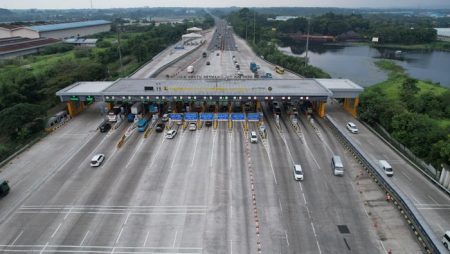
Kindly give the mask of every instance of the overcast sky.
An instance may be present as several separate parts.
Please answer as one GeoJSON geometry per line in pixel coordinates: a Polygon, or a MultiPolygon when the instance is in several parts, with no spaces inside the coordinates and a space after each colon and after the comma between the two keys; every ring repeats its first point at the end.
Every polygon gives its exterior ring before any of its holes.
{"type": "MultiPolygon", "coordinates": [[[[175,6],[186,7],[222,7],[237,6],[264,7],[285,6],[308,7],[344,7],[357,8],[361,7],[384,8],[394,7],[417,8],[450,8],[450,0],[358,0],[268,0],[93,0],[93,8],[107,8],[130,7],[171,7],[175,6]]],[[[27,9],[31,8],[46,9],[90,8],[90,4],[91,0],[0,0],[0,8],[17,9],[27,9]]]]}

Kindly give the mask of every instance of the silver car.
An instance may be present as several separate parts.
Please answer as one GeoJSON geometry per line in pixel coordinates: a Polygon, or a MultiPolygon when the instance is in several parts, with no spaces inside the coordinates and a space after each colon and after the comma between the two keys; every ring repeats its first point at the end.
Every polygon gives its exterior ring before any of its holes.
{"type": "Polygon", "coordinates": [[[354,123],[352,122],[348,122],[346,126],[346,127],[351,133],[356,134],[358,133],[358,129],[354,123]]]}

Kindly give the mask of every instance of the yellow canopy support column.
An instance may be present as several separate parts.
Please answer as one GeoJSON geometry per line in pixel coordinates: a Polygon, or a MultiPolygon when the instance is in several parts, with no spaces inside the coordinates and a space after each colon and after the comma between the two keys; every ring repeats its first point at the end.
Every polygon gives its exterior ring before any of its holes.
{"type": "Polygon", "coordinates": [[[229,129],[232,129],[233,125],[233,123],[231,119],[228,120],[228,125],[229,129]]]}
{"type": "Polygon", "coordinates": [[[255,111],[258,112],[260,108],[260,101],[258,100],[256,100],[256,104],[255,111]]]}
{"type": "Polygon", "coordinates": [[[353,117],[357,117],[357,109],[359,102],[359,97],[357,97],[353,99],[351,98],[345,98],[344,101],[344,109],[350,113],[353,117]]]}
{"type": "Polygon", "coordinates": [[[67,106],[68,112],[71,117],[75,117],[78,114],[83,111],[85,107],[84,102],[79,102],[69,101],[68,103],[67,101],[67,106]]]}
{"type": "Polygon", "coordinates": [[[321,101],[322,102],[319,102],[318,114],[322,119],[325,115],[325,104],[326,106],[325,102],[321,101]]]}

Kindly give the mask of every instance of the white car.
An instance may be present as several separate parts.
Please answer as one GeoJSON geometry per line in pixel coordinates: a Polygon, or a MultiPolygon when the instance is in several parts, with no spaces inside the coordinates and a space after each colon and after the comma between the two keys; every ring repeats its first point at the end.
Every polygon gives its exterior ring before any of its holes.
{"type": "Polygon", "coordinates": [[[192,122],[189,124],[189,129],[190,131],[194,131],[198,128],[197,127],[196,123],[192,122]]]}
{"type": "Polygon", "coordinates": [[[92,167],[96,167],[100,166],[103,161],[104,161],[105,157],[105,155],[103,154],[96,154],[91,160],[90,166],[92,167]]]}
{"type": "Polygon", "coordinates": [[[358,129],[354,123],[350,122],[348,122],[346,126],[346,127],[351,133],[356,134],[358,133],[358,129]]]}
{"type": "Polygon", "coordinates": [[[170,139],[172,139],[176,136],[177,132],[176,130],[170,130],[166,132],[165,137],[165,138],[170,139]]]}
{"type": "Polygon", "coordinates": [[[299,180],[303,181],[304,177],[304,176],[301,165],[297,164],[296,165],[295,164],[293,168],[294,178],[295,180],[299,180]]]}
{"type": "Polygon", "coordinates": [[[255,131],[251,131],[250,138],[251,143],[257,143],[258,141],[257,135],[255,131]]]}
{"type": "Polygon", "coordinates": [[[169,115],[168,114],[164,114],[161,119],[162,122],[167,122],[169,119],[169,115]]]}

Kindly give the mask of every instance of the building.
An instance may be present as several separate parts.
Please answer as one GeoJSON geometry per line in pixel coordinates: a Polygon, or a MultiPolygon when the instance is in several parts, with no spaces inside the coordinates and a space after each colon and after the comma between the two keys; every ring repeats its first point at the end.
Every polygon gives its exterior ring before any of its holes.
{"type": "Polygon", "coordinates": [[[195,33],[200,32],[203,30],[201,28],[193,27],[189,28],[187,30],[188,33],[195,33]]]}
{"type": "Polygon", "coordinates": [[[43,25],[24,27],[0,27],[0,38],[17,37],[21,37],[34,39],[35,38],[47,38],[62,39],[74,37],[80,37],[94,34],[102,32],[106,32],[110,31],[111,27],[111,22],[103,20],[93,20],[91,21],[84,21],[80,22],[64,23],[43,25]]]}
{"type": "Polygon", "coordinates": [[[436,31],[437,29],[437,35],[439,40],[448,41],[450,41],[450,28],[435,28],[436,31]]]}
{"type": "Polygon", "coordinates": [[[291,19],[295,19],[299,17],[295,16],[277,16],[274,18],[269,18],[266,20],[271,21],[286,21],[291,19]]]}
{"type": "Polygon", "coordinates": [[[70,44],[81,47],[96,47],[97,39],[93,39],[75,38],[70,38],[65,40],[64,41],[64,42],[70,44]]]}
{"type": "Polygon", "coordinates": [[[39,38],[33,39],[18,37],[12,37],[8,38],[4,38],[0,39],[0,59],[11,58],[32,54],[40,52],[43,48],[60,42],[59,40],[51,38],[39,38]]]}

